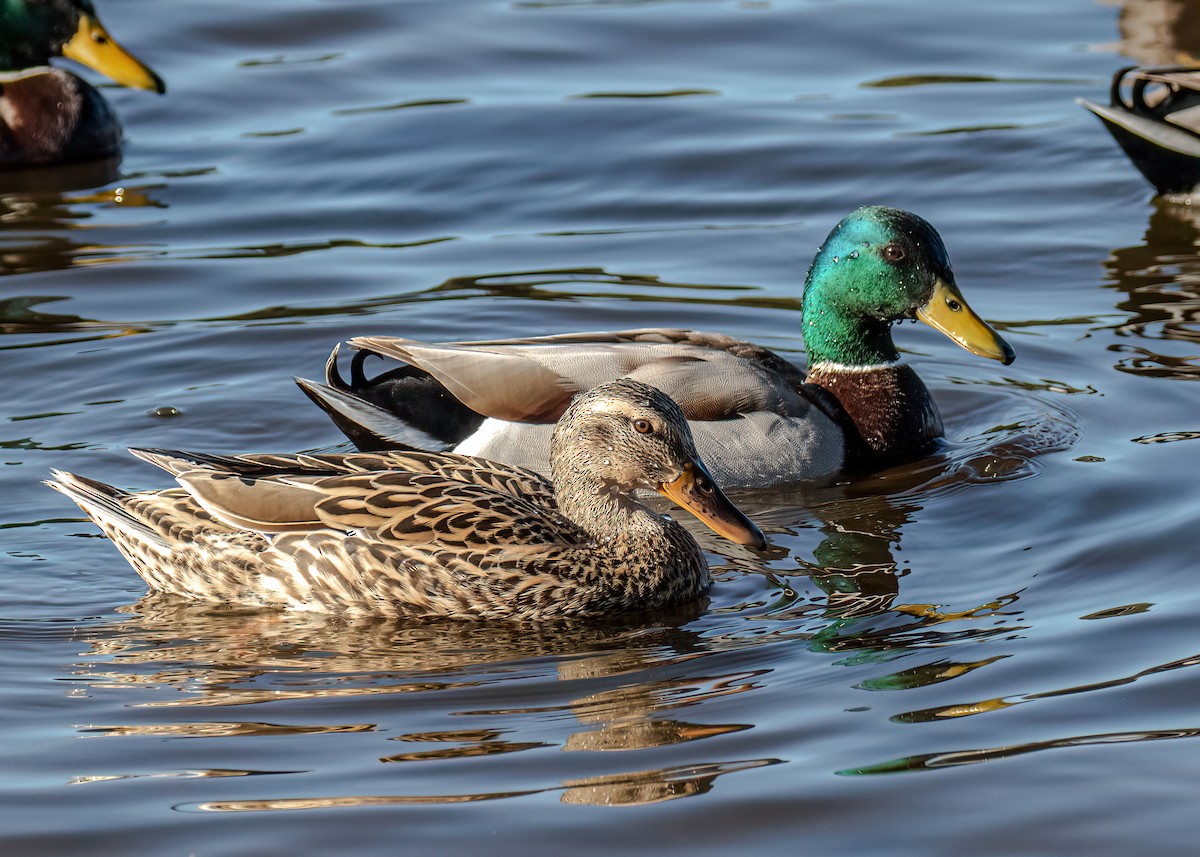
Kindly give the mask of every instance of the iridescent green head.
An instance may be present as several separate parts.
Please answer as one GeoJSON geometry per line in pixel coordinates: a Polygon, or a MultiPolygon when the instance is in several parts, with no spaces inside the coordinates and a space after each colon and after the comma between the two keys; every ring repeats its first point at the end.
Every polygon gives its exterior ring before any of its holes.
{"type": "Polygon", "coordinates": [[[947,252],[938,232],[923,219],[907,211],[883,206],[866,206],[851,213],[835,227],[824,242],[808,272],[803,298],[803,331],[810,367],[819,363],[834,363],[846,366],[864,366],[896,361],[899,356],[891,337],[891,325],[898,320],[916,318],[936,328],[973,353],[1009,364],[1016,356],[1010,346],[966,304],[956,284],[947,252]]]}
{"type": "Polygon", "coordinates": [[[19,70],[47,64],[52,57],[64,56],[103,73],[118,83],[128,86],[165,92],[165,85],[156,73],[119,45],[101,24],[90,0],[0,0],[0,70],[19,70]]]}

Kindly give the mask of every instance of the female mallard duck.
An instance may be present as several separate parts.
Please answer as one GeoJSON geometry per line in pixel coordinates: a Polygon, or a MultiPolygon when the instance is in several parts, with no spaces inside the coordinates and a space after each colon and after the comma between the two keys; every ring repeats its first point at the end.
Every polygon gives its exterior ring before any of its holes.
{"type": "Polygon", "coordinates": [[[49,485],[74,500],[112,540],[152,589],[198,599],[310,610],[480,619],[588,616],[661,607],[696,599],[711,582],[702,549],[681,525],[655,513],[633,496],[636,489],[653,489],[674,500],[720,534],[740,544],[764,548],[762,532],[723,495],[698,457],[685,418],[670,397],[647,385],[623,378],[580,395],[561,417],[552,437],[552,483],[529,471],[468,456],[411,451],[380,454],[219,456],[136,449],[134,454],[173,473],[182,488],[133,493],[60,471],[49,485]]]}
{"type": "Polygon", "coordinates": [[[1191,193],[1200,186],[1200,68],[1186,67],[1146,68],[1127,67],[1116,71],[1112,82],[1109,107],[1080,100],[1081,105],[1097,115],[1133,163],[1160,193],[1191,193]],[[1128,83],[1128,93],[1122,92],[1128,83]]]}
{"type": "Polygon", "coordinates": [[[101,26],[90,0],[0,0],[0,169],[81,161],[117,154],[123,133],[114,112],[96,89],[73,73],[46,65],[51,58],[60,55],[78,61],[127,86],[165,92],[164,82],[150,69],[126,51],[101,26]]]}
{"type": "Polygon", "coordinates": [[[576,334],[487,342],[430,344],[389,337],[359,337],[350,384],[343,381],[336,368],[336,348],[327,366],[327,384],[299,380],[302,387],[360,448],[378,450],[399,443],[479,455],[545,471],[549,426],[575,393],[615,377],[629,376],[659,388],[678,401],[720,485],[749,487],[826,478],[839,471],[878,468],[928,453],[944,429],[927,387],[898,354],[889,330],[894,321],[915,317],[935,327],[975,354],[1011,364],[1012,348],[969,308],[957,287],[941,237],[926,221],[909,212],[874,205],[854,211],[833,229],[809,270],[803,297],[802,323],[808,354],[808,374],[764,348],[713,333],[655,329],[576,334]],[[408,364],[369,381],[361,371],[367,353],[397,358],[408,364]]]}

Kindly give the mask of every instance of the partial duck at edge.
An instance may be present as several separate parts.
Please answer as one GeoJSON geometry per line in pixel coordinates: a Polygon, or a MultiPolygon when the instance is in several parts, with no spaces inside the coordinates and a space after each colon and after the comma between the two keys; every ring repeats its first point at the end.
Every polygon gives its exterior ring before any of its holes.
{"type": "Polygon", "coordinates": [[[1113,76],[1109,105],[1099,105],[1080,98],[1079,103],[1098,117],[1134,165],[1161,194],[1190,194],[1200,187],[1200,67],[1175,66],[1151,68],[1126,67],[1118,70],[1113,76]]]}
{"type": "Polygon", "coordinates": [[[16,169],[84,161],[117,155],[122,141],[122,129],[114,111],[96,88],[68,70],[49,66],[52,57],[64,56],[96,70],[125,86],[165,92],[165,84],[157,74],[119,45],[101,24],[90,0],[0,0],[0,169],[16,169]]]}

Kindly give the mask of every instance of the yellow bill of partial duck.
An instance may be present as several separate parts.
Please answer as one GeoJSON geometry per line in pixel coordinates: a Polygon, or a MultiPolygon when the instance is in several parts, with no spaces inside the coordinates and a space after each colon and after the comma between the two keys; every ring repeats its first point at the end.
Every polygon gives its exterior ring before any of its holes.
{"type": "Polygon", "coordinates": [[[75,34],[62,48],[63,56],[87,66],[107,76],[116,82],[125,86],[156,91],[161,94],[166,91],[165,83],[155,72],[127,51],[110,36],[98,19],[84,13],[80,17],[79,26],[75,34]]]}
{"type": "Polygon", "coordinates": [[[718,534],[736,543],[761,550],[767,546],[766,538],[760,529],[739,509],[724,494],[701,463],[697,461],[686,465],[681,475],[671,482],[661,484],[656,490],[689,512],[718,534]]]}
{"type": "Polygon", "coordinates": [[[986,322],[973,311],[963,298],[956,285],[938,278],[930,300],[916,311],[920,320],[946,335],[968,351],[979,356],[1000,361],[1006,366],[1015,361],[1015,353],[1011,346],[986,322]]]}

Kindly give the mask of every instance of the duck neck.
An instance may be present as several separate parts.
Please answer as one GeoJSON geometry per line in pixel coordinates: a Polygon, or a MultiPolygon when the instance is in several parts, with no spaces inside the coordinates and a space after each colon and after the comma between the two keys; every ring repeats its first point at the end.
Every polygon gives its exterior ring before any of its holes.
{"type": "Polygon", "coordinates": [[[812,289],[805,293],[803,311],[804,335],[808,359],[807,383],[825,391],[836,403],[833,409],[847,439],[847,469],[875,469],[927,453],[943,432],[941,420],[927,388],[915,371],[902,361],[892,339],[889,322],[849,313],[824,297],[820,290],[812,289]]]}
{"type": "Polygon", "coordinates": [[[668,529],[680,526],[659,516],[633,496],[618,491],[589,474],[577,471],[568,473],[566,480],[554,479],[560,512],[585,531],[593,540],[631,550],[653,549],[669,541],[668,529]]]}
{"type": "Polygon", "coordinates": [[[802,322],[809,367],[825,364],[857,370],[894,364],[901,358],[891,337],[891,322],[847,310],[827,298],[822,289],[809,286],[803,298],[802,322]]]}
{"type": "Polygon", "coordinates": [[[46,64],[68,40],[72,34],[70,15],[49,15],[59,9],[60,4],[51,0],[43,4],[32,4],[25,0],[0,0],[0,29],[3,33],[3,39],[0,43],[0,70],[13,71],[46,64]],[[56,20],[61,17],[63,22],[51,25],[51,19],[56,20]]]}

